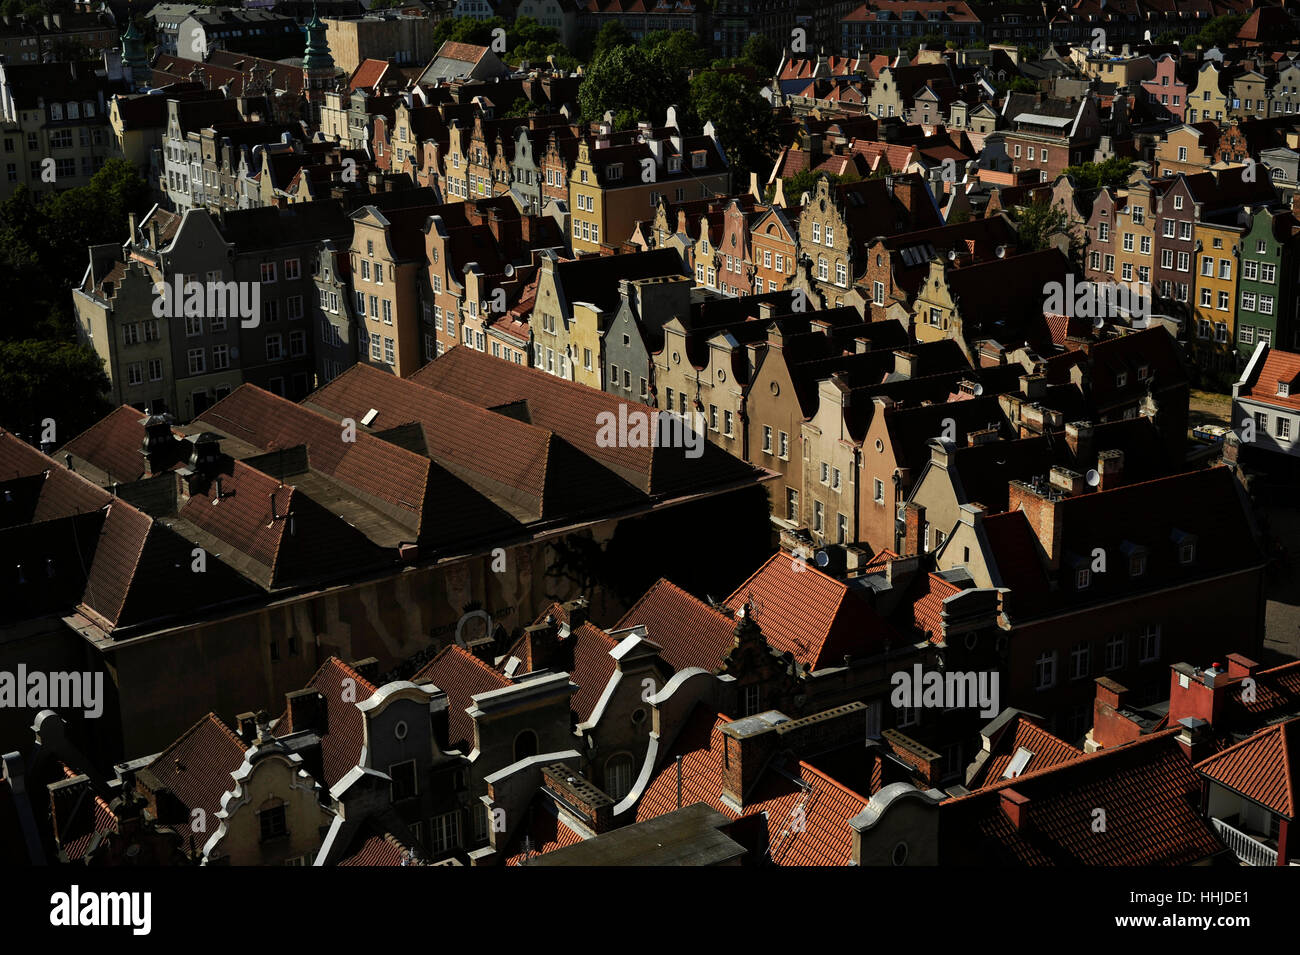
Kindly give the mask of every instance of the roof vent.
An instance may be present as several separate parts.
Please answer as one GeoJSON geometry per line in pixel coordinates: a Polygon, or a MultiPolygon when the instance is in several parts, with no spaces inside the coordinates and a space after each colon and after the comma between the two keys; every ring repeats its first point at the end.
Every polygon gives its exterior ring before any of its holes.
{"type": "Polygon", "coordinates": [[[378,414],[378,409],[372,408],[361,418],[361,424],[366,427],[369,427],[376,418],[378,414]]]}

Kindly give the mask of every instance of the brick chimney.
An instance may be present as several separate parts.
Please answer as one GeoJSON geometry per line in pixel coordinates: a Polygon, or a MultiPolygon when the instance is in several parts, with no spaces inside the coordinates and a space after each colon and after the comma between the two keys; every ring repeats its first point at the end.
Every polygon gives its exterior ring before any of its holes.
{"type": "Polygon", "coordinates": [[[1038,491],[1025,482],[1014,480],[1009,483],[1009,512],[1022,510],[1045,552],[1051,569],[1056,570],[1060,565],[1063,516],[1056,495],[1049,490],[1038,491]]]}
{"type": "Polygon", "coordinates": [[[1014,827],[1019,831],[1023,831],[1028,823],[1029,798],[1019,793],[1013,788],[1007,788],[1000,791],[1001,807],[1014,827]]]}
{"type": "Polygon", "coordinates": [[[995,426],[967,433],[967,444],[972,447],[997,442],[1000,429],[996,426],[995,426]]]}
{"type": "Polygon", "coordinates": [[[1068,496],[1076,496],[1082,492],[1085,486],[1084,476],[1076,471],[1058,465],[1051,468],[1049,474],[1049,482],[1052,487],[1060,490],[1068,496]]]}
{"type": "Polygon", "coordinates": [[[1260,664],[1238,653],[1234,653],[1227,656],[1228,670],[1229,679],[1236,679],[1254,675],[1260,669],[1260,664]]]}
{"type": "Polygon", "coordinates": [[[1107,677],[1096,678],[1096,694],[1094,700],[1094,712],[1093,725],[1090,736],[1091,744],[1087,751],[1114,747],[1138,739],[1142,734],[1141,726],[1121,712],[1128,704],[1131,694],[1128,688],[1107,677]]]}
{"type": "Polygon", "coordinates": [[[554,657],[558,646],[559,638],[557,621],[553,615],[548,614],[547,618],[538,624],[525,628],[529,657],[528,663],[530,671],[547,668],[554,657]]]}
{"type": "Polygon", "coordinates": [[[1045,394],[1047,382],[1046,377],[1040,374],[1021,375],[1019,379],[1021,393],[1030,400],[1037,400],[1042,398],[1045,394]]]}
{"type": "Polygon", "coordinates": [[[1229,688],[1239,682],[1230,677],[1226,669],[1216,664],[1205,670],[1199,670],[1187,663],[1179,663],[1171,666],[1171,682],[1168,723],[1172,725],[1190,717],[1205,720],[1213,727],[1219,725],[1228,697],[1229,688]]]}
{"type": "Polygon", "coordinates": [[[924,530],[926,511],[924,506],[913,502],[909,502],[904,505],[904,536],[902,544],[902,556],[911,556],[919,554],[924,530]]]}
{"type": "Polygon", "coordinates": [[[792,721],[773,711],[730,723],[721,728],[724,750],[723,795],[737,805],[745,806],[745,799],[773,756],[785,753],[796,759],[804,759],[854,744],[861,746],[865,742],[867,707],[863,702],[854,702],[792,721]]]}
{"type": "Polygon", "coordinates": [[[576,815],[598,835],[612,829],[614,799],[562,762],[542,767],[543,785],[560,805],[576,815]]]}
{"type": "Polygon", "coordinates": [[[1086,467],[1092,463],[1094,427],[1090,421],[1068,422],[1065,427],[1066,443],[1078,467],[1086,467]]]}
{"type": "Polygon", "coordinates": [[[584,596],[578,596],[564,604],[563,607],[567,615],[570,629],[575,630],[584,625],[588,619],[589,600],[584,596]]]}
{"type": "Polygon", "coordinates": [[[1099,482],[1098,489],[1103,491],[1115,488],[1121,485],[1124,471],[1124,451],[1116,449],[1101,451],[1097,457],[1097,469],[1099,476],[1099,482]]]}
{"type": "Polygon", "coordinates": [[[901,350],[894,353],[894,370],[896,374],[909,378],[916,377],[917,356],[913,353],[901,350]]]}
{"type": "Polygon", "coordinates": [[[294,732],[310,731],[322,736],[328,732],[328,710],[324,696],[312,687],[285,694],[290,724],[294,732]]]}

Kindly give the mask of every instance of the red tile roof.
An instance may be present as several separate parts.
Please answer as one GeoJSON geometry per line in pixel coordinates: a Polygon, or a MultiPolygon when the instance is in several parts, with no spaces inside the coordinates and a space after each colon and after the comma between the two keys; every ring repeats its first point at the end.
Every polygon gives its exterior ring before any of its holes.
{"type": "Polygon", "coordinates": [[[1076,758],[1082,755],[1082,751],[1050,733],[1022,714],[1015,717],[1014,726],[1005,731],[995,745],[994,754],[988,759],[981,774],[979,785],[991,785],[1002,781],[1003,775],[1019,749],[1024,748],[1034,754],[1020,773],[1034,772],[1052,767],[1076,758]]]}
{"type": "Polygon", "coordinates": [[[1197,764],[1196,769],[1214,781],[1290,820],[1295,819],[1297,776],[1300,771],[1300,719],[1292,719],[1262,730],[1249,738],[1229,747],[1197,764]]]}
{"type": "MultiPolygon", "coordinates": [[[[317,690],[325,700],[327,733],[321,738],[321,756],[325,779],[321,781],[327,789],[333,787],[345,774],[358,765],[364,739],[364,719],[357,705],[368,699],[377,688],[355,670],[335,657],[330,657],[308,683],[308,687],[317,690]],[[344,699],[344,686],[351,690],[355,689],[354,699],[344,699]]],[[[278,739],[294,732],[290,713],[286,710],[275,725],[274,734],[278,739]]]]}
{"type": "Polygon", "coordinates": [[[202,718],[155,758],[147,767],[150,773],[186,807],[185,819],[171,824],[182,837],[182,847],[187,850],[201,850],[216,826],[215,814],[220,810],[222,797],[236,787],[232,775],[243,764],[247,745],[218,717],[210,712],[202,718]],[[193,809],[202,809],[205,817],[204,825],[197,830],[190,827],[193,809]]]}
{"type": "Polygon", "coordinates": [[[859,596],[842,583],[809,565],[796,572],[789,553],[778,551],[724,602],[733,611],[752,601],[755,617],[769,645],[779,653],[790,652],[796,661],[810,665],[814,670],[841,665],[845,656],[863,656],[874,652],[887,640],[896,636],[887,622],[859,596]]]}
{"type": "Polygon", "coordinates": [[[603,413],[619,416],[621,403],[629,410],[650,414],[657,410],[574,382],[565,381],[540,370],[505,362],[458,344],[414,374],[412,380],[490,409],[525,400],[532,424],[555,432],[583,453],[597,460],[644,493],[672,495],[697,492],[712,486],[755,480],[760,472],[705,440],[699,458],[687,458],[684,448],[662,447],[602,446],[598,439],[603,413]]]}
{"type": "Polygon", "coordinates": [[[454,644],[446,647],[412,678],[411,682],[429,681],[448,695],[449,709],[449,741],[451,749],[457,749],[468,755],[476,745],[473,719],[465,712],[472,704],[471,696],[510,686],[511,681],[460,646],[454,644]]]}
{"type": "Polygon", "coordinates": [[[837,866],[849,863],[852,849],[852,831],[847,822],[863,810],[868,801],[806,763],[788,763],[783,767],[769,766],[755,786],[752,796],[740,814],[722,801],[723,767],[723,737],[720,729],[731,721],[727,716],[712,714],[704,705],[697,705],[636,806],[637,823],[677,810],[677,756],[681,754],[682,788],[681,806],[704,802],[734,819],[766,813],[773,863],[788,866],[837,866]],[[791,831],[795,807],[803,808],[804,831],[791,831]]]}
{"type": "Polygon", "coordinates": [[[581,722],[589,719],[616,668],[616,660],[609,654],[620,642],[592,623],[585,623],[566,638],[573,641],[573,661],[570,672],[573,681],[579,687],[572,697],[571,706],[581,722]]]}
{"type": "Polygon", "coordinates": [[[660,656],[677,671],[696,666],[713,673],[721,666],[723,656],[733,646],[736,621],[678,587],[665,578],[660,578],[637,602],[612,629],[619,630],[637,626],[645,627],[649,641],[660,647],[660,656]]]}
{"type": "Polygon", "coordinates": [[[1300,411],[1300,353],[1287,352],[1271,348],[1267,353],[1258,374],[1246,385],[1239,390],[1239,397],[1294,411],[1300,411]],[[1283,397],[1277,394],[1279,381],[1289,384],[1289,396],[1283,397]]]}
{"type": "Polygon", "coordinates": [[[960,588],[933,573],[927,573],[919,578],[918,583],[921,589],[917,592],[912,604],[915,627],[933,642],[940,642],[942,638],[942,621],[943,601],[948,597],[961,592],[960,588]]]}
{"type": "Polygon", "coordinates": [[[1015,865],[1173,866],[1199,863],[1226,850],[1199,811],[1201,780],[1176,740],[1177,728],[1148,735],[1128,744],[1087,754],[1057,765],[993,784],[973,794],[948,800],[940,805],[940,826],[944,836],[940,864],[1015,865]],[[1015,828],[1002,806],[1002,793],[1009,788],[1028,799],[1021,829],[1015,828]],[[1105,831],[1094,831],[1097,808],[1105,811],[1105,831]]]}
{"type": "Polygon", "coordinates": [[[506,860],[506,866],[526,865],[526,859],[584,841],[584,837],[569,826],[560,821],[553,803],[548,806],[544,797],[538,797],[532,802],[530,823],[512,840],[506,860]]]}
{"type": "Polygon", "coordinates": [[[142,422],[145,415],[137,409],[123,405],[99,420],[66,444],[61,451],[71,453],[104,472],[115,482],[130,482],[139,479],[144,473],[146,462],[140,450],[145,434],[142,422]]]}
{"type": "Polygon", "coordinates": [[[343,866],[401,866],[408,850],[392,834],[372,832],[361,843],[353,854],[339,861],[336,865],[343,866]]]}
{"type": "Polygon", "coordinates": [[[419,383],[389,375],[367,365],[356,365],[311,395],[307,403],[358,421],[372,407],[380,412],[374,426],[384,428],[416,420],[422,427],[428,456],[525,521],[582,513],[593,507],[607,508],[621,501],[630,505],[637,497],[635,490],[551,431],[497,412],[419,383]]]}

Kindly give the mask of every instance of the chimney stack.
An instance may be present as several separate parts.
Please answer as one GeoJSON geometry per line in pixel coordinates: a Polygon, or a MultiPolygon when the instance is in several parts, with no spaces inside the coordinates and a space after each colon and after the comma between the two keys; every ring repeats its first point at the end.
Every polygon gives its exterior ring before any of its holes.
{"type": "Polygon", "coordinates": [[[1056,494],[1049,489],[1039,490],[1027,483],[1017,480],[1009,481],[1009,512],[1022,510],[1047,556],[1050,568],[1055,571],[1060,566],[1063,517],[1056,494]]]}
{"type": "Polygon", "coordinates": [[[528,645],[530,671],[543,669],[549,666],[557,648],[559,640],[558,624],[553,614],[548,614],[545,620],[538,624],[525,628],[528,645]]]}
{"type": "Polygon", "coordinates": [[[913,502],[909,502],[904,505],[904,535],[901,556],[913,556],[919,554],[925,522],[926,510],[924,506],[913,502]]]}
{"type": "Polygon", "coordinates": [[[312,687],[285,694],[290,726],[294,733],[309,731],[321,736],[328,732],[328,711],[324,696],[312,687]]]}
{"type": "Polygon", "coordinates": [[[1124,467],[1124,454],[1122,450],[1113,449],[1100,452],[1097,457],[1097,469],[1100,477],[1099,490],[1106,490],[1121,486],[1124,467]]]}
{"type": "Polygon", "coordinates": [[[543,785],[557,802],[578,817],[598,835],[612,829],[614,799],[562,762],[542,767],[543,785]]]}
{"type": "Polygon", "coordinates": [[[1067,444],[1078,468],[1084,468],[1092,465],[1093,424],[1088,421],[1068,422],[1065,427],[1067,444]]]}
{"type": "Polygon", "coordinates": [[[909,378],[915,377],[916,371],[917,358],[915,354],[910,352],[900,350],[894,353],[894,369],[896,374],[909,378]]]}
{"type": "Polygon", "coordinates": [[[1049,482],[1052,487],[1061,490],[1068,496],[1076,496],[1083,492],[1085,485],[1084,476],[1076,471],[1062,466],[1053,466],[1049,473],[1049,482]]]}
{"type": "Polygon", "coordinates": [[[1170,725],[1181,722],[1185,718],[1192,717],[1206,721],[1213,727],[1219,725],[1229,694],[1230,687],[1238,684],[1239,680],[1232,678],[1226,670],[1216,664],[1203,671],[1182,662],[1171,666],[1171,683],[1168,719],[1170,725]]]}
{"type": "Polygon", "coordinates": [[[1184,717],[1177,722],[1181,729],[1176,738],[1180,748],[1191,763],[1196,764],[1213,753],[1213,735],[1211,726],[1203,719],[1192,717],[1184,717]]]}
{"type": "Polygon", "coordinates": [[[1007,788],[1000,791],[1001,806],[1010,821],[1017,831],[1024,831],[1028,823],[1028,812],[1030,800],[1012,788],[1007,788]]]}

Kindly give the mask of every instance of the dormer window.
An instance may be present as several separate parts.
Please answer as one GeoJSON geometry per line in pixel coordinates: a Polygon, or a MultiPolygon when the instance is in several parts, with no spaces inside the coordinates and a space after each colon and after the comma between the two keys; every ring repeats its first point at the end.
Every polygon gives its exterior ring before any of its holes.
{"type": "Polygon", "coordinates": [[[671,173],[677,173],[681,171],[681,158],[678,156],[673,156],[668,158],[668,171],[671,173]]]}
{"type": "Polygon", "coordinates": [[[616,181],[621,179],[623,174],[623,167],[620,162],[615,164],[611,164],[606,167],[606,178],[611,181],[616,181]]]}
{"type": "Polygon", "coordinates": [[[692,168],[704,168],[706,164],[706,153],[702,150],[692,152],[692,168]]]}
{"type": "Polygon", "coordinates": [[[1280,397],[1289,397],[1290,393],[1290,383],[1287,381],[1279,380],[1277,383],[1277,395],[1280,397]]]}
{"type": "Polygon", "coordinates": [[[1091,580],[1091,572],[1089,568],[1085,567],[1076,568],[1076,590],[1085,590],[1090,586],[1091,580]]]}
{"type": "Polygon", "coordinates": [[[1171,534],[1171,538],[1177,548],[1179,564],[1188,565],[1195,561],[1197,540],[1195,535],[1175,529],[1171,534]]]}
{"type": "Polygon", "coordinates": [[[1138,375],[1139,380],[1145,380],[1150,377],[1150,370],[1148,365],[1144,364],[1139,366],[1138,375]]]}
{"type": "Polygon", "coordinates": [[[1127,383],[1127,372],[1117,372],[1115,379],[1115,383],[1117,388],[1125,387],[1127,383]]]}
{"type": "Polygon", "coordinates": [[[1120,549],[1126,555],[1128,562],[1128,568],[1129,576],[1135,578],[1143,576],[1147,568],[1147,548],[1130,542],[1125,542],[1120,549]]]}

